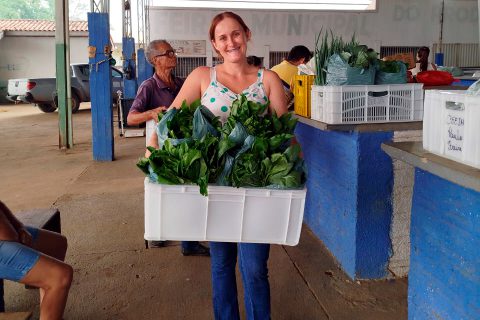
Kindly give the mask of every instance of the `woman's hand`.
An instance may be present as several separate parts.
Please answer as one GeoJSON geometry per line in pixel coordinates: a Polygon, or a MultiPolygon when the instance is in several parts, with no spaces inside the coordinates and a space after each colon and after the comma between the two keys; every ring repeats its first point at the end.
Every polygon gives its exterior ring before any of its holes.
{"type": "MultiPolygon", "coordinates": [[[[158,121],[158,114],[167,110],[167,107],[165,106],[161,106],[154,109],[148,110],[150,118],[154,120],[156,124],[158,121]]],[[[149,120],[148,118],[147,122],[149,120]]]]}

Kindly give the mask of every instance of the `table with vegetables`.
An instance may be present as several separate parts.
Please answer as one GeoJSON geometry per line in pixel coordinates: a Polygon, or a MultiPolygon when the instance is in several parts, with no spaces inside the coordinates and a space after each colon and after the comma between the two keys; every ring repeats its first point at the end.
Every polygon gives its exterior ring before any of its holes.
{"type": "MultiPolygon", "coordinates": [[[[404,97],[396,98],[396,91],[395,86],[408,88],[405,63],[398,61],[380,61],[375,51],[357,42],[353,36],[350,41],[346,41],[330,32],[320,32],[316,39],[315,56],[312,60],[314,65],[316,91],[323,104],[319,110],[312,93],[312,119],[301,118],[295,130],[297,140],[301,144],[309,178],[306,183],[309,191],[306,199],[304,221],[335,257],[350,278],[384,278],[390,273],[387,269],[391,253],[392,241],[390,236],[392,217],[393,166],[391,158],[381,150],[381,143],[392,141],[395,130],[408,130],[422,128],[413,116],[410,125],[397,116],[407,114],[391,104],[404,97]],[[321,119],[337,119],[333,124],[317,122],[313,115],[321,119]],[[327,99],[330,91],[338,91],[338,98],[332,95],[327,99]],[[337,112],[334,117],[327,117],[326,112],[337,112]],[[376,94],[377,84],[382,92],[376,94]],[[349,115],[361,115],[355,118],[349,115]]],[[[419,96],[411,101],[423,109],[423,93],[420,86],[419,96]]]]}

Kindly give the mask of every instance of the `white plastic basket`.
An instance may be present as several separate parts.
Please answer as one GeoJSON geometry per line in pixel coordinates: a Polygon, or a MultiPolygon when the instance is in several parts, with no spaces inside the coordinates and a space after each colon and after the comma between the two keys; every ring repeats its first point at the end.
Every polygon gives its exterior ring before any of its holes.
{"type": "Polygon", "coordinates": [[[208,197],[200,195],[198,186],[190,185],[166,185],[151,183],[147,177],[145,183],[145,240],[178,240],[265,243],[292,245],[298,244],[303,218],[306,190],[284,190],[224,187],[220,186],[208,186],[208,197]]]}
{"type": "Polygon", "coordinates": [[[381,123],[388,122],[398,122],[421,121],[423,117],[423,84],[393,84],[391,85],[356,85],[334,86],[312,86],[311,95],[311,118],[329,124],[381,123]]]}
{"type": "Polygon", "coordinates": [[[425,94],[425,112],[423,126],[423,148],[428,151],[444,157],[449,158],[480,169],[480,97],[467,95],[458,91],[453,92],[434,90],[427,90],[425,94]]]}

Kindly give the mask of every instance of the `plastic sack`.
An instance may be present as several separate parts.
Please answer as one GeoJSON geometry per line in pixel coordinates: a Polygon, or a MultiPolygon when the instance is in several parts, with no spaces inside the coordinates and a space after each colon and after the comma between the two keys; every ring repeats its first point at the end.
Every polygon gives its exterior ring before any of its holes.
{"type": "Polygon", "coordinates": [[[174,108],[167,111],[160,121],[159,121],[155,130],[157,132],[158,142],[158,148],[161,149],[165,143],[165,140],[169,139],[171,143],[175,146],[185,141],[191,140],[191,138],[177,139],[172,139],[168,137],[168,122],[177,114],[178,110],[174,108]]]}
{"type": "Polygon", "coordinates": [[[229,153],[224,153],[225,160],[224,167],[218,178],[216,182],[217,185],[226,186],[230,186],[231,184],[229,180],[230,175],[236,159],[242,154],[247,151],[251,149],[255,141],[255,137],[247,134],[246,130],[243,125],[237,122],[235,127],[232,131],[228,138],[230,140],[235,142],[236,148],[232,148],[229,153]]]}
{"type": "Polygon", "coordinates": [[[193,138],[198,140],[204,137],[208,133],[209,133],[217,138],[220,134],[217,129],[212,126],[211,122],[215,119],[215,115],[207,108],[204,106],[200,106],[195,110],[193,120],[193,138]]]}
{"type": "Polygon", "coordinates": [[[352,67],[346,62],[342,59],[340,55],[334,53],[328,60],[327,66],[326,85],[370,85],[374,84],[376,71],[374,66],[367,69],[352,67]]]}
{"type": "Polygon", "coordinates": [[[469,87],[466,91],[466,94],[477,96],[480,96],[480,80],[478,80],[471,85],[469,87]]]}
{"type": "Polygon", "coordinates": [[[424,71],[420,72],[416,75],[416,80],[418,83],[422,83],[426,86],[435,86],[450,85],[454,80],[453,76],[448,72],[444,71],[432,70],[428,71],[424,71]]]}
{"type": "Polygon", "coordinates": [[[159,149],[161,149],[163,146],[166,140],[169,139],[172,144],[173,145],[177,145],[185,141],[187,141],[191,139],[191,138],[176,139],[172,139],[168,137],[168,133],[169,131],[168,127],[168,123],[175,115],[178,111],[178,109],[174,108],[171,109],[165,113],[159,122],[156,127],[156,133],[157,133],[159,149]]]}
{"type": "Polygon", "coordinates": [[[396,62],[400,68],[400,71],[396,73],[389,73],[379,70],[378,69],[375,75],[375,84],[403,84],[407,83],[407,68],[404,62],[397,61],[396,62]]]}
{"type": "Polygon", "coordinates": [[[439,71],[445,71],[451,73],[453,77],[457,77],[465,75],[464,74],[463,70],[460,68],[456,67],[438,66],[437,69],[439,71]]]}

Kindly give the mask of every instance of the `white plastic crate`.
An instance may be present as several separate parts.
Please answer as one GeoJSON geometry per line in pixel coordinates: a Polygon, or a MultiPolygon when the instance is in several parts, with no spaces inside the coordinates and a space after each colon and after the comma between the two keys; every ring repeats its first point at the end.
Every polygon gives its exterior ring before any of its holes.
{"type": "Polygon", "coordinates": [[[449,158],[480,169],[480,97],[476,96],[471,96],[458,91],[453,92],[434,90],[427,90],[425,93],[425,110],[423,126],[423,148],[428,151],[444,157],[449,158]]]}
{"type": "Polygon", "coordinates": [[[393,84],[391,85],[356,85],[334,86],[312,86],[311,95],[311,118],[329,124],[383,123],[386,122],[398,122],[421,121],[423,117],[423,84],[393,84]]]}
{"type": "Polygon", "coordinates": [[[265,243],[292,245],[298,244],[303,218],[306,190],[280,190],[257,188],[240,188],[216,186],[208,186],[208,196],[202,196],[199,192],[199,187],[194,185],[165,185],[153,183],[146,177],[145,182],[145,240],[176,240],[265,243]]]}

